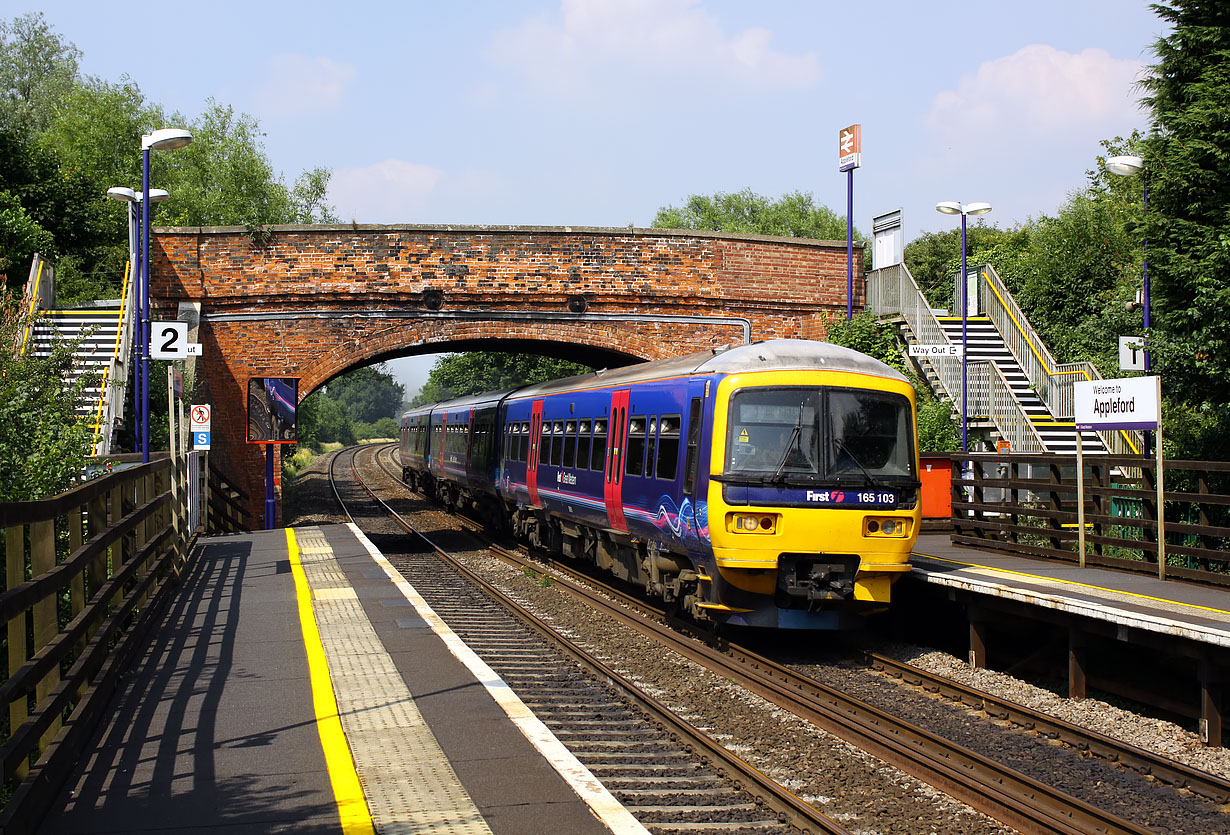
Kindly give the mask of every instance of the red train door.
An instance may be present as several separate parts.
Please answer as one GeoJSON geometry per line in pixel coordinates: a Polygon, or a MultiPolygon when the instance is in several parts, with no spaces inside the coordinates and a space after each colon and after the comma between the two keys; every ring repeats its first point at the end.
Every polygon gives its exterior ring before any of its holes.
{"type": "Polygon", "coordinates": [[[629,405],[630,389],[613,391],[612,397],[608,429],[609,436],[605,471],[604,496],[610,527],[616,531],[627,532],[628,528],[623,512],[622,495],[623,454],[625,449],[627,429],[627,416],[629,405]]]}
{"type": "Polygon", "coordinates": [[[540,506],[537,482],[537,472],[540,450],[543,405],[544,400],[533,400],[530,425],[529,450],[527,458],[527,471],[526,476],[531,505],[535,507],[540,506]]]}

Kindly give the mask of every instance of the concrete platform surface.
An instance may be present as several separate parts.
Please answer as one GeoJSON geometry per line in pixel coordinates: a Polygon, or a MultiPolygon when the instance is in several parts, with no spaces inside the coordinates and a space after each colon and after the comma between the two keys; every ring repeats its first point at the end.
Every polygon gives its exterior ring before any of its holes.
{"type": "Polygon", "coordinates": [[[458,639],[355,527],[338,525],[200,539],[188,573],[150,645],[123,682],[107,719],[39,831],[47,833],[279,833],[434,832],[530,835],[646,832],[458,639]],[[345,788],[346,768],[356,788],[349,796],[345,788]]]}
{"type": "Polygon", "coordinates": [[[913,576],[926,582],[1009,599],[1155,632],[1159,632],[1230,648],[1230,591],[1152,576],[1015,555],[952,545],[947,534],[922,534],[911,557],[913,576]]]}

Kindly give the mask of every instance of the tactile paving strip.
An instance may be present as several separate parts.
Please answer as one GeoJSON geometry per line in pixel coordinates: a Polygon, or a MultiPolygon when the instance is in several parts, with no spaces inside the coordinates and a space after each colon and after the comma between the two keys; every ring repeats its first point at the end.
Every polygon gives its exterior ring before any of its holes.
{"type": "Polygon", "coordinates": [[[295,529],[302,564],[313,598],[313,609],[328,663],[341,720],[376,829],[379,833],[444,832],[460,835],[490,835],[490,829],[455,774],[356,597],[322,532],[317,528],[295,529]]]}

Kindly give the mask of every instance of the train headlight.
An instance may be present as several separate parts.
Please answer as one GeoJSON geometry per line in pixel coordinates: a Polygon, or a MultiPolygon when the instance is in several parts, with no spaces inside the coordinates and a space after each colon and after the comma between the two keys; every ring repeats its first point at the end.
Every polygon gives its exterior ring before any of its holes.
{"type": "Polygon", "coordinates": [[[866,517],[864,521],[864,536],[874,537],[904,538],[910,533],[911,520],[907,518],[893,517],[866,517]]]}
{"type": "Polygon", "coordinates": [[[756,513],[728,513],[726,519],[727,532],[738,533],[773,534],[777,532],[778,514],[756,513]]]}

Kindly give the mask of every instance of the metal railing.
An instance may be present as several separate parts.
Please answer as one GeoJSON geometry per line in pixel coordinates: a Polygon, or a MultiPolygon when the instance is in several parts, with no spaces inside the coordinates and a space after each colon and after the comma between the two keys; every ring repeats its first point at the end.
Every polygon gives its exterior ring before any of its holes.
{"type": "MultiPolygon", "coordinates": [[[[968,364],[967,385],[967,414],[986,418],[992,421],[1000,435],[1011,444],[1012,449],[1024,452],[1045,451],[1043,441],[998,367],[989,362],[979,361],[968,364]]],[[[952,344],[905,264],[899,264],[871,271],[867,277],[867,308],[875,316],[902,316],[914,342],[919,344],[940,345],[952,344]]],[[[962,358],[955,356],[926,357],[950,403],[960,403],[962,387],[962,358]]]]}
{"type": "Polygon", "coordinates": [[[1024,453],[1040,453],[1048,451],[1033,422],[1025,412],[1002,371],[995,363],[984,360],[968,363],[968,415],[989,418],[1003,439],[1008,441],[1012,450],[1024,453]]]}
{"type": "MultiPolygon", "coordinates": [[[[1011,295],[993,267],[989,264],[979,268],[977,292],[982,311],[995,325],[1009,350],[1021,366],[1035,391],[1056,419],[1072,419],[1074,415],[1074,382],[1079,379],[1098,380],[1103,378],[1092,363],[1086,361],[1062,364],[1057,363],[1047,347],[1011,295]]],[[[1137,431],[1101,431],[1097,433],[1109,453],[1117,455],[1139,454],[1143,448],[1141,432],[1137,431]]],[[[955,299],[960,291],[959,285],[954,292],[955,299]]]]}

